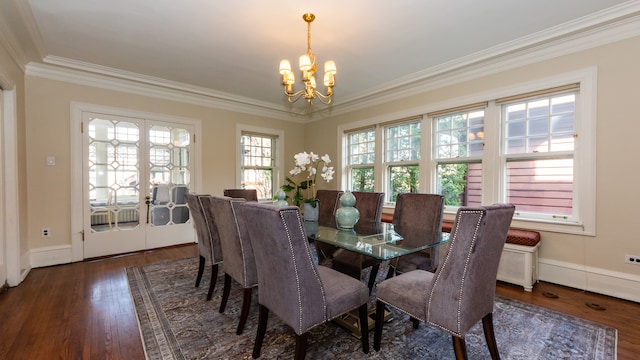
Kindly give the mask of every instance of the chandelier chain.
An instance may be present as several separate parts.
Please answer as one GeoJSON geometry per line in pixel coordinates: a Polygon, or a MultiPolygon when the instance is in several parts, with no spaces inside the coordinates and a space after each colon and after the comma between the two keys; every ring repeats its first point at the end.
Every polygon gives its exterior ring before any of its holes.
{"type": "Polygon", "coordinates": [[[307,53],[310,57],[312,56],[311,43],[311,22],[307,22],[307,44],[308,44],[307,49],[307,53]]]}

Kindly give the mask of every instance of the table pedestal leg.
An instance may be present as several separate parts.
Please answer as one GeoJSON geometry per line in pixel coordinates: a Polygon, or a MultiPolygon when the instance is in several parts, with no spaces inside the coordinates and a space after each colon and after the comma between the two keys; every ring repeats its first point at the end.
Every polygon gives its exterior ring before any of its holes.
{"type": "MultiPolygon", "coordinates": [[[[351,332],[352,335],[358,339],[362,338],[361,337],[361,325],[360,323],[357,309],[350,312],[344,314],[332,321],[351,332]]],[[[369,332],[373,330],[375,326],[375,321],[376,313],[375,308],[368,311],[368,326],[369,332]]],[[[385,322],[392,320],[392,314],[389,310],[385,308],[385,312],[384,319],[385,322]]]]}

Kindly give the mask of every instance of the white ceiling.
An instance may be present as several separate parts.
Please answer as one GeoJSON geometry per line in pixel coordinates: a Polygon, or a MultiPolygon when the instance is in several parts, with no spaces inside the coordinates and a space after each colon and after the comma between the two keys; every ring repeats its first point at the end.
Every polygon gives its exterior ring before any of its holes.
{"type": "Polygon", "coordinates": [[[638,1],[614,0],[427,0],[398,0],[392,1],[338,0],[308,1],[292,0],[265,1],[165,0],[12,0],[22,8],[24,21],[33,21],[31,36],[42,62],[152,82],[159,79],[171,81],[172,86],[209,91],[219,97],[274,110],[298,113],[322,111],[328,107],[319,103],[310,108],[303,100],[293,106],[288,105],[280,84],[279,59],[288,58],[296,67],[298,56],[306,52],[306,24],[300,16],[307,11],[317,15],[311,29],[311,46],[319,61],[334,60],[338,68],[333,107],[355,102],[360,98],[399,87],[460,64],[468,64],[549,41],[591,28],[610,19],[606,15],[633,3],[636,12],[638,1]]]}

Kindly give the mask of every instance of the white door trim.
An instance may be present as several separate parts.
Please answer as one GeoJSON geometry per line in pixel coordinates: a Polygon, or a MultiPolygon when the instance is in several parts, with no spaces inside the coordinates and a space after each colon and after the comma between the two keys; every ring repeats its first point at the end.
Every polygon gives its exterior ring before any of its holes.
{"type": "MultiPolygon", "coordinates": [[[[7,258],[6,254],[7,240],[4,230],[6,226],[4,207],[4,185],[5,181],[4,150],[0,145],[0,290],[7,282],[7,263],[6,265],[7,258]]],[[[0,84],[0,144],[5,144],[4,137],[4,116],[3,103],[4,99],[3,90],[0,84]]]]}
{"type": "Polygon", "coordinates": [[[192,158],[195,170],[191,175],[191,185],[192,191],[200,192],[201,176],[200,166],[201,162],[201,121],[197,119],[171,116],[140,111],[72,101],[70,105],[70,111],[71,167],[71,179],[70,183],[71,189],[71,227],[72,261],[82,261],[84,257],[83,236],[83,192],[78,190],[83,188],[83,145],[81,129],[83,112],[103,113],[126,117],[135,117],[177,123],[182,123],[194,126],[197,140],[194,144],[195,153],[192,158]]]}
{"type": "Polygon", "coordinates": [[[20,253],[20,217],[19,198],[17,128],[16,97],[15,88],[2,91],[3,112],[2,117],[2,135],[3,148],[1,152],[3,164],[3,179],[1,192],[3,208],[1,221],[4,231],[0,236],[4,236],[5,246],[5,258],[7,282],[9,286],[18,286],[30,271],[30,265],[23,262],[27,262],[27,257],[20,253]]]}

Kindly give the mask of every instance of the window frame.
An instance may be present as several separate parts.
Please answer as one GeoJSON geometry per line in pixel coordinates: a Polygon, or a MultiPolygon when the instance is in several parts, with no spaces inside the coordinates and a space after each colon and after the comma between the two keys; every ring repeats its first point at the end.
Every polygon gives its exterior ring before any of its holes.
{"type": "MultiPolygon", "coordinates": [[[[502,135],[500,106],[496,104],[496,99],[573,84],[579,84],[579,92],[575,112],[576,119],[574,131],[576,135],[574,153],[574,195],[573,204],[575,221],[565,221],[561,219],[543,219],[532,217],[522,213],[515,215],[512,223],[513,227],[561,233],[595,236],[596,228],[596,140],[597,100],[597,67],[590,67],[551,76],[531,81],[514,84],[441,102],[421,105],[395,113],[387,114],[337,126],[337,133],[339,140],[339,166],[342,170],[339,175],[343,188],[348,188],[347,176],[343,176],[346,169],[346,134],[354,129],[370,126],[376,126],[375,191],[384,191],[386,169],[382,165],[383,125],[419,114],[428,114],[445,109],[450,109],[480,102],[487,102],[484,127],[485,135],[485,145],[482,158],[483,167],[482,184],[482,200],[483,204],[504,202],[506,192],[506,165],[501,157],[502,135]]],[[[433,160],[431,117],[424,115],[421,127],[422,156],[420,162],[419,192],[436,192],[436,168],[433,160]]],[[[455,216],[455,209],[445,208],[445,220],[452,220],[455,216]]],[[[387,202],[384,207],[392,209],[394,204],[387,202]]]]}
{"type": "MultiPolygon", "coordinates": [[[[344,137],[346,153],[345,151],[346,167],[345,175],[347,182],[347,188],[352,191],[356,191],[353,185],[353,181],[351,174],[354,169],[365,169],[372,168],[375,175],[375,164],[378,158],[377,154],[378,148],[377,143],[378,137],[378,133],[375,126],[370,126],[365,128],[350,130],[352,131],[345,132],[344,137]],[[365,133],[366,132],[373,131],[374,142],[373,140],[374,147],[373,158],[373,162],[362,164],[352,164],[351,159],[352,155],[351,150],[353,144],[351,141],[351,136],[355,134],[365,133]]],[[[375,176],[374,175],[374,190],[376,185],[375,176]]],[[[362,191],[360,188],[358,191],[362,191]]]]}
{"type": "MultiPolygon", "coordinates": [[[[381,125],[383,137],[382,140],[382,156],[381,163],[384,173],[383,182],[381,191],[385,193],[385,203],[390,205],[396,203],[390,199],[393,194],[391,190],[392,186],[392,182],[391,169],[395,167],[407,167],[416,166],[418,169],[418,180],[417,192],[420,192],[421,176],[420,178],[421,161],[424,155],[424,149],[422,145],[424,133],[423,132],[423,122],[422,116],[403,119],[382,124],[381,125]],[[409,125],[409,126],[414,123],[419,125],[420,135],[418,139],[420,143],[417,149],[419,151],[418,155],[418,159],[400,160],[392,161],[388,160],[389,148],[389,142],[388,129],[394,126],[409,125]]],[[[406,151],[413,151],[414,147],[409,147],[406,151]]],[[[407,137],[411,138],[413,135],[411,134],[407,137]]]]}
{"type": "MultiPolygon", "coordinates": [[[[504,172],[504,189],[502,195],[502,201],[507,203],[508,195],[508,164],[517,162],[541,160],[564,160],[571,159],[573,163],[572,188],[572,213],[568,215],[545,213],[538,213],[531,211],[517,210],[514,216],[515,218],[557,222],[576,223],[580,221],[575,204],[577,198],[574,184],[576,183],[576,167],[575,162],[578,130],[577,126],[579,121],[578,108],[581,101],[581,93],[580,89],[575,89],[571,90],[561,90],[548,93],[544,95],[534,95],[527,97],[523,97],[517,100],[508,101],[496,104],[497,109],[500,113],[501,138],[500,141],[500,162],[504,172]],[[515,153],[507,153],[507,143],[509,139],[506,135],[506,128],[508,125],[506,117],[507,108],[512,105],[545,99],[550,99],[556,96],[568,95],[572,93],[575,97],[574,103],[575,107],[574,114],[573,143],[573,150],[564,150],[537,152],[524,150],[526,151],[515,153]]],[[[530,118],[525,116],[524,126],[527,126],[530,118]]],[[[527,136],[526,130],[523,139],[526,145],[527,136]]],[[[547,136],[551,136],[550,130],[547,136]]]]}
{"type": "MultiPolygon", "coordinates": [[[[280,186],[284,177],[282,163],[283,165],[283,145],[285,141],[284,136],[284,131],[275,129],[251,126],[250,125],[238,124],[236,127],[236,171],[235,188],[242,188],[242,171],[243,173],[241,146],[242,148],[242,136],[247,135],[253,135],[273,138],[274,143],[273,148],[274,153],[273,157],[274,163],[272,167],[272,197],[280,186]]],[[[271,202],[273,198],[259,198],[259,202],[271,202]]]]}
{"type": "MultiPolygon", "coordinates": [[[[440,165],[473,164],[480,163],[483,167],[482,171],[484,174],[484,145],[485,141],[484,137],[475,143],[482,143],[482,155],[468,155],[463,157],[459,156],[451,157],[438,157],[439,149],[439,144],[436,138],[439,134],[438,128],[440,118],[448,116],[467,115],[465,128],[469,135],[469,129],[477,128],[477,126],[469,126],[469,115],[478,112],[483,112],[482,130],[483,134],[486,133],[485,126],[485,122],[488,104],[485,102],[469,106],[464,106],[463,109],[452,109],[449,111],[439,111],[428,115],[430,136],[433,143],[429,153],[431,161],[430,166],[433,170],[434,184],[432,188],[434,193],[439,193],[438,184],[438,168],[440,165]]],[[[450,212],[455,212],[461,206],[449,205],[445,205],[445,211],[450,212]]],[[[468,146],[474,142],[468,140],[464,143],[468,146]]],[[[481,190],[485,186],[484,181],[481,181],[481,190]]],[[[481,197],[481,202],[484,197],[484,190],[482,190],[481,197]]]]}

